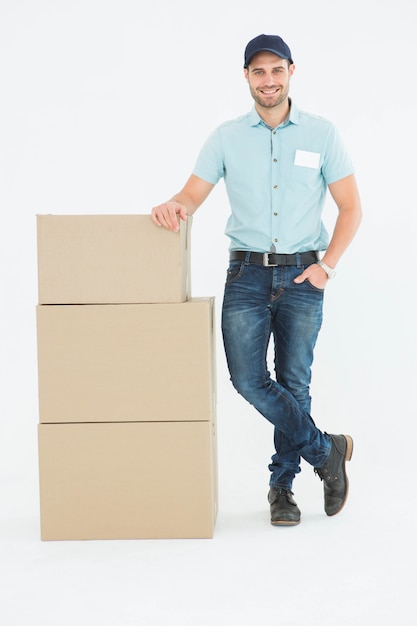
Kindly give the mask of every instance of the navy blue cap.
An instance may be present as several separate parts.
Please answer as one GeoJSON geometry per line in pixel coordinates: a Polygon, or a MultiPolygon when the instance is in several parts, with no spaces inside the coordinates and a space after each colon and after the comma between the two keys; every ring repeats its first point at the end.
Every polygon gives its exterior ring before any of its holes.
{"type": "Polygon", "coordinates": [[[261,34],[253,39],[247,44],[244,55],[244,67],[246,68],[255,54],[262,51],[268,51],[284,59],[288,59],[292,64],[293,62],[290,49],[280,36],[261,34]]]}

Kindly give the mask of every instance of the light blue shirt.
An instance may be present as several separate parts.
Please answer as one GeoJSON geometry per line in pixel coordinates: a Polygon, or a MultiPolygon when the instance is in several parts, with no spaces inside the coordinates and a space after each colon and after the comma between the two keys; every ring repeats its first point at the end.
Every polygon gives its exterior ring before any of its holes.
{"type": "Polygon", "coordinates": [[[270,129],[262,120],[254,107],[249,113],[234,120],[223,123],[211,134],[203,146],[192,173],[214,185],[223,177],[231,208],[225,231],[230,240],[230,250],[250,250],[260,252],[294,253],[310,250],[326,250],[329,238],[322,220],[322,213],[328,184],[341,179],[353,173],[353,166],[337,130],[332,123],[321,117],[300,111],[291,103],[290,115],[287,120],[275,129],[270,129]]]}

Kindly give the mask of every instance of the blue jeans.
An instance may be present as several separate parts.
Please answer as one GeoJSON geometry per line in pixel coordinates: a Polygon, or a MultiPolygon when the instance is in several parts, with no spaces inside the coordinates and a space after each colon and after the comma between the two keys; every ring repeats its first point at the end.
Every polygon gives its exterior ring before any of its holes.
{"type": "Polygon", "coordinates": [[[237,391],[267,419],[273,424],[275,453],[269,466],[271,473],[270,486],[291,489],[294,477],[300,470],[300,456],[316,468],[322,466],[329,456],[331,444],[330,437],[318,429],[310,415],[311,400],[309,391],[314,348],[322,322],[323,292],[307,281],[301,284],[294,283],[293,279],[305,270],[305,265],[269,267],[243,261],[231,261],[227,273],[222,312],[222,331],[227,362],[232,383],[237,391]],[[275,380],[271,378],[267,363],[267,353],[271,335],[274,339],[275,353],[275,380]]]}

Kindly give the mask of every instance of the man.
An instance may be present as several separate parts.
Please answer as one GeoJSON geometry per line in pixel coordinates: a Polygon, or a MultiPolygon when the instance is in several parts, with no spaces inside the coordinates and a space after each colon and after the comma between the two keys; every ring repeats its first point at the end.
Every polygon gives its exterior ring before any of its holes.
{"type": "Polygon", "coordinates": [[[223,302],[222,327],[226,356],[232,382],[237,391],[274,425],[275,452],[272,456],[269,499],[272,525],[294,525],[300,523],[300,511],[293,497],[292,488],[294,477],[300,470],[300,456],[312,465],[324,484],[325,512],[334,516],[344,505],[349,491],[345,464],[352,456],[353,442],[349,435],[329,435],[318,428],[310,415],[310,385],[313,351],[321,324],[323,296],[328,279],[334,276],[337,263],[355,235],[361,219],[361,207],[352,165],[335,128],[328,120],[299,111],[289,97],[289,84],[295,68],[289,47],[279,36],[261,34],[249,42],[244,53],[244,74],[254,101],[254,108],[246,115],[220,125],[207,140],[200,153],[192,174],[181,191],[170,200],[152,209],[153,222],[174,231],[178,230],[178,220],[194,213],[220,179],[224,178],[231,207],[226,233],[230,239],[230,259],[223,302]],[[327,188],[339,210],[330,242],[321,219],[327,188]],[[267,369],[266,355],[271,334],[275,345],[275,381],[267,369]]]}

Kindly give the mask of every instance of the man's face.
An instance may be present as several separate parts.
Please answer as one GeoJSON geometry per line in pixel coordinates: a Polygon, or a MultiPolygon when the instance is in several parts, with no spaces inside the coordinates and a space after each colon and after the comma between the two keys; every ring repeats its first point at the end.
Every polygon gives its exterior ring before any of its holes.
{"type": "Polygon", "coordinates": [[[260,52],[252,58],[248,67],[244,70],[246,78],[248,82],[251,94],[256,103],[262,107],[270,109],[278,106],[288,98],[290,78],[296,66],[292,65],[288,66],[288,61],[270,52],[260,52]]]}

